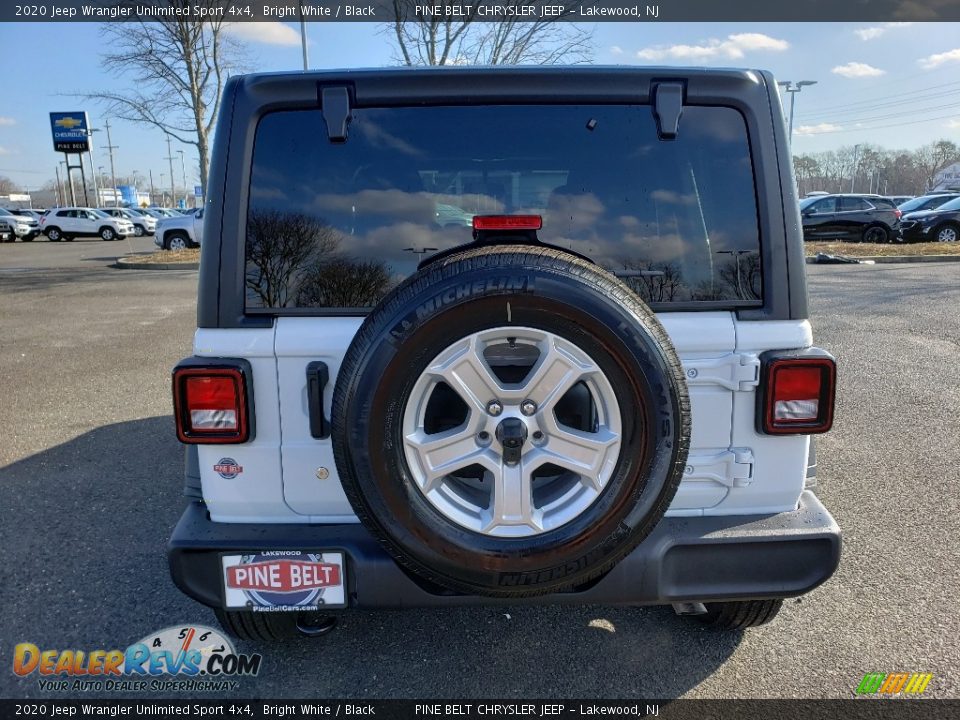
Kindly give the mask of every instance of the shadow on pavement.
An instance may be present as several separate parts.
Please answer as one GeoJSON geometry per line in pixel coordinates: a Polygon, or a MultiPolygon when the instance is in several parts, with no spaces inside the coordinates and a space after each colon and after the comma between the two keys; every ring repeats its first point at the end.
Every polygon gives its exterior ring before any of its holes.
{"type": "MultiPolygon", "coordinates": [[[[262,652],[264,659],[260,676],[243,680],[235,696],[376,698],[567,697],[677,697],[702,682],[734,652],[742,637],[737,634],[716,634],[675,616],[670,608],[549,607],[471,608],[346,613],[335,633],[320,639],[259,646],[238,642],[241,652],[262,652]]],[[[182,448],[174,439],[172,418],[163,416],[99,427],[58,446],[0,468],[0,506],[5,510],[0,539],[8,557],[3,572],[4,613],[0,617],[0,658],[9,669],[14,643],[33,642],[42,648],[121,649],[150,632],[180,623],[216,624],[212,612],[181,595],[168,578],[165,543],[182,510],[182,448]]],[[[36,675],[24,679],[0,671],[0,697],[55,697],[38,689],[36,675]]]]}

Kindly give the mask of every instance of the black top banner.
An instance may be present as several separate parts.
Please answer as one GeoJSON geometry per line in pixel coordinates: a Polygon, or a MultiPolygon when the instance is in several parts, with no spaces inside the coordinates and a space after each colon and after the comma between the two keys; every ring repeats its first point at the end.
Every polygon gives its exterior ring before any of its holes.
{"type": "Polygon", "coordinates": [[[960,712],[960,701],[946,700],[667,700],[523,700],[328,700],[306,699],[251,700],[240,698],[229,700],[194,699],[188,700],[121,699],[115,700],[64,700],[44,698],[21,701],[0,700],[0,720],[14,720],[18,718],[71,718],[78,720],[93,718],[224,718],[236,720],[315,720],[319,718],[377,718],[389,720],[505,720],[509,718],[563,720],[585,717],[596,719],[610,717],[667,720],[843,720],[944,720],[957,717],[960,712]]]}
{"type": "Polygon", "coordinates": [[[856,0],[801,0],[794,2],[763,0],[668,0],[645,2],[630,0],[477,0],[354,0],[347,2],[336,0],[267,1],[219,0],[43,0],[34,3],[0,2],[0,22],[72,21],[107,22],[199,20],[223,21],[394,22],[397,18],[410,21],[539,22],[557,20],[579,22],[740,22],[753,21],[808,22],[858,21],[869,22],[905,22],[960,21],[960,0],[856,0]]]}

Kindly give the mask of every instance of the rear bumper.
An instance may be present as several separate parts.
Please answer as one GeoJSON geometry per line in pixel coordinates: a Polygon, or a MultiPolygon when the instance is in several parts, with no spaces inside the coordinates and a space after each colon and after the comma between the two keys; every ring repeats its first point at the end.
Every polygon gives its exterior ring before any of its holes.
{"type": "Polygon", "coordinates": [[[931,240],[930,233],[930,227],[926,228],[927,232],[924,232],[924,227],[919,223],[916,224],[907,228],[901,228],[900,236],[903,242],[910,243],[926,242],[931,240]]]}
{"type": "Polygon", "coordinates": [[[206,605],[219,608],[223,601],[219,553],[274,550],[312,550],[341,551],[346,555],[348,603],[353,608],[389,608],[493,604],[580,604],[633,605],[791,597],[804,594],[827,580],[838,567],[842,537],[835,521],[813,492],[804,491],[797,511],[769,516],[667,518],[661,521],[650,536],[634,551],[598,581],[583,589],[529,598],[507,600],[455,594],[428,587],[401,569],[362,525],[268,525],[212,523],[202,502],[191,502],[176,526],[168,548],[172,579],[185,594],[206,605]]]}

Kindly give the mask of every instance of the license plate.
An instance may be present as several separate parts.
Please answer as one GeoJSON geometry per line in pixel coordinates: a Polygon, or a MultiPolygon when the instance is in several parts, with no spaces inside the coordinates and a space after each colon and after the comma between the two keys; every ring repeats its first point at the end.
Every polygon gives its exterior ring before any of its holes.
{"type": "Polygon", "coordinates": [[[274,612],[320,610],[325,608],[346,607],[344,554],[336,552],[261,551],[252,553],[221,556],[225,607],[229,609],[243,609],[274,612]]]}

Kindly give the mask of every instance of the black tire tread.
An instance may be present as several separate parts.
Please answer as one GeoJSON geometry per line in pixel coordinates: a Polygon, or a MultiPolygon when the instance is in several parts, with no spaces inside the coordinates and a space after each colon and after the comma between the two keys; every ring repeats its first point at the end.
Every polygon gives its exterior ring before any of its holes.
{"type": "MultiPolygon", "coordinates": [[[[415,296],[441,280],[467,270],[494,268],[505,264],[504,257],[541,270],[561,272],[592,283],[601,292],[630,310],[639,324],[653,336],[672,372],[683,381],[682,364],[665,329],[648,306],[627,286],[615,276],[594,264],[560,250],[529,245],[492,245],[445,257],[426,267],[402,283],[366,318],[344,358],[338,377],[351,377],[381,329],[372,319],[379,315],[392,315],[415,296]]],[[[483,589],[458,584],[407,557],[385,538],[385,531],[378,519],[371,513],[361,493],[349,483],[343,483],[344,492],[365,528],[377,528],[373,535],[399,565],[432,583],[471,593],[483,593],[483,589]]],[[[690,444],[690,401],[685,381],[677,383],[680,428],[666,487],[660,502],[651,508],[650,515],[661,518],[672,501],[683,475],[690,444]]],[[[638,532],[627,546],[585,575],[578,578],[578,583],[585,584],[605,574],[638,546],[652,531],[657,523],[649,523],[643,532],[638,532]]],[[[346,412],[346,393],[334,392],[331,418],[342,417],[346,412]]],[[[524,588],[514,591],[513,597],[532,597],[556,592],[556,588],[524,588]]],[[[334,442],[333,449],[337,468],[345,467],[349,462],[342,443],[334,442]]]]}
{"type": "Polygon", "coordinates": [[[888,228],[881,224],[874,224],[867,227],[863,232],[860,239],[861,242],[867,242],[867,237],[873,230],[878,229],[883,231],[884,235],[883,239],[879,242],[882,244],[891,242],[891,232],[888,228]]]}
{"type": "Polygon", "coordinates": [[[696,616],[700,622],[714,629],[721,630],[737,630],[760,626],[768,623],[774,619],[779,612],[783,604],[783,599],[769,599],[765,600],[734,601],[705,604],[708,611],[705,615],[696,616]]]}
{"type": "Polygon", "coordinates": [[[217,608],[214,612],[221,626],[230,634],[238,639],[257,642],[270,642],[288,639],[299,636],[296,624],[295,614],[281,613],[257,613],[241,611],[230,611],[217,608]]]}
{"type": "Polygon", "coordinates": [[[950,221],[942,223],[933,230],[932,235],[936,239],[941,231],[946,228],[953,228],[960,235],[960,224],[950,221]]]}

